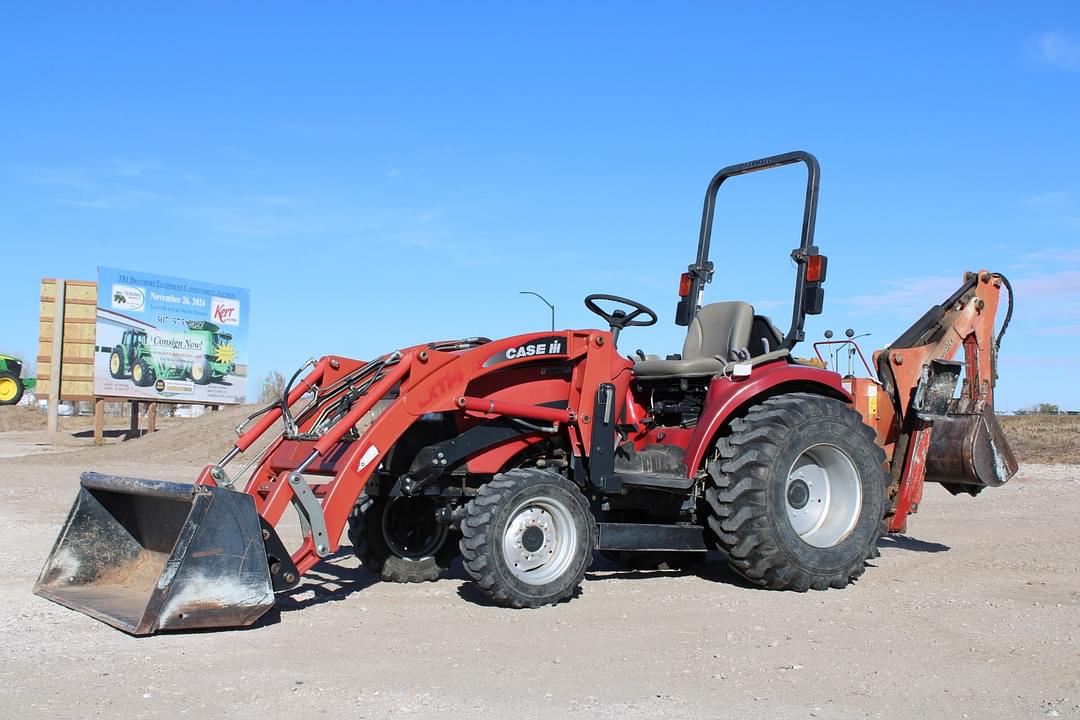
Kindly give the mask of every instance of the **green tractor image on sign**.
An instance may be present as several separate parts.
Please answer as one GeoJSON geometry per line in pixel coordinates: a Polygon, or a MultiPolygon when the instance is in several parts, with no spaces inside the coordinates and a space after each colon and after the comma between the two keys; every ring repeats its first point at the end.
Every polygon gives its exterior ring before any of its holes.
{"type": "Polygon", "coordinates": [[[115,379],[130,379],[137,387],[150,387],[157,380],[190,380],[198,385],[206,385],[223,378],[235,370],[235,350],[231,344],[232,336],[209,322],[191,322],[189,330],[179,333],[159,333],[138,329],[125,330],[120,343],[111,350],[109,365],[110,376],[115,379]]]}

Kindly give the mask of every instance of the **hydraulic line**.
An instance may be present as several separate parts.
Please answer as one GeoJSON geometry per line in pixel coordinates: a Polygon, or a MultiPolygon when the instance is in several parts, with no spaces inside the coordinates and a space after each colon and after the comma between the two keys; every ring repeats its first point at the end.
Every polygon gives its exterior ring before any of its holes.
{"type": "Polygon", "coordinates": [[[999,346],[1009,324],[1013,313],[1013,300],[1014,294],[1010,283],[1005,275],[998,273],[996,275],[1001,279],[1008,292],[1008,303],[1007,312],[1000,331],[995,344],[999,346]]]}

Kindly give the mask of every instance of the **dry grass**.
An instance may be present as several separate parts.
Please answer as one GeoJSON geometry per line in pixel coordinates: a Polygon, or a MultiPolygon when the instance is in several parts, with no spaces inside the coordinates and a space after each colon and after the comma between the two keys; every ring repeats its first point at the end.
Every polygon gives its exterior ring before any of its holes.
{"type": "MultiPolygon", "coordinates": [[[[23,431],[41,431],[46,429],[47,423],[47,413],[36,406],[0,406],[0,432],[23,431]]],[[[59,423],[61,430],[74,432],[93,428],[93,416],[60,416],[59,423]]],[[[128,427],[129,419],[127,415],[106,415],[105,420],[106,428],[128,427]]],[[[169,418],[159,418],[159,425],[169,422],[169,418]]],[[[141,421],[144,427],[146,422],[145,418],[141,421]]]]}
{"type": "Polygon", "coordinates": [[[1080,463],[1080,416],[1072,415],[1043,415],[1004,416],[999,418],[1019,462],[1023,463],[1076,464],[1080,463]]]}
{"type": "Polygon", "coordinates": [[[34,407],[26,406],[0,406],[0,432],[42,430],[46,429],[46,414],[34,407]]]}

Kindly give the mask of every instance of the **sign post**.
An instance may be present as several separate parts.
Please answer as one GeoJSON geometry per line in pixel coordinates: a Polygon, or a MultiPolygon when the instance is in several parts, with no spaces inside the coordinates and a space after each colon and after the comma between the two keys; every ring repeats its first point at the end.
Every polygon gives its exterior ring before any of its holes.
{"type": "Polygon", "coordinates": [[[48,394],[47,431],[54,433],[58,432],[59,428],[58,407],[60,399],[60,390],[62,382],[62,361],[65,291],[65,283],[64,279],[58,279],[55,284],[55,292],[52,341],[49,366],[50,370],[50,380],[48,394]]]}

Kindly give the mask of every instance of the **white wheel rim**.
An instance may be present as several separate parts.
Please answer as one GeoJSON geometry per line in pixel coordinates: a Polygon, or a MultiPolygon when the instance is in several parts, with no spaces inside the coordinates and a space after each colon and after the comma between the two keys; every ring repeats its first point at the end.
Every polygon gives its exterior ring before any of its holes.
{"type": "Polygon", "coordinates": [[[790,525],[803,541],[812,546],[820,548],[832,547],[843,541],[855,527],[860,516],[862,501],[862,488],[859,474],[849,456],[838,447],[828,444],[818,444],[804,450],[790,467],[785,486],[785,505],[790,525]]]}
{"type": "Polygon", "coordinates": [[[578,535],[571,511],[562,501],[549,497],[540,497],[527,500],[514,509],[503,533],[502,544],[503,554],[510,572],[518,579],[531,585],[544,585],[560,577],[572,563],[578,543],[578,535]]]}

